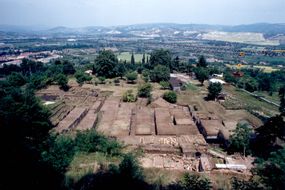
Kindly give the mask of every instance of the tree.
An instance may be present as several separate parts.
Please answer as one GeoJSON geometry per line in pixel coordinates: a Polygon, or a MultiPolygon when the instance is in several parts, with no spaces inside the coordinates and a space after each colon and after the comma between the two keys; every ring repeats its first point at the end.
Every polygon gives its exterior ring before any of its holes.
{"type": "Polygon", "coordinates": [[[139,180],[143,180],[144,178],[143,171],[139,164],[138,160],[131,154],[126,154],[128,155],[125,155],[122,161],[119,165],[119,171],[121,175],[122,178],[124,179],[139,180]]]}
{"type": "Polygon", "coordinates": [[[26,77],[25,77],[20,73],[19,73],[14,72],[10,74],[7,79],[11,86],[22,86],[27,83],[26,77]]]}
{"type": "Polygon", "coordinates": [[[75,75],[77,81],[81,86],[85,81],[89,81],[92,80],[92,77],[85,73],[81,72],[77,72],[75,75]]]}
{"type": "Polygon", "coordinates": [[[134,65],[135,64],[135,60],[133,52],[132,51],[131,60],[131,64],[134,65]]]}
{"type": "Polygon", "coordinates": [[[210,190],[212,188],[210,180],[204,177],[198,176],[199,175],[194,175],[189,173],[185,173],[183,176],[182,180],[180,182],[181,185],[183,190],[210,190]]]}
{"type": "MultiPolygon", "coordinates": [[[[40,89],[46,87],[47,83],[47,79],[44,75],[38,74],[33,74],[30,78],[29,82],[29,86],[34,89],[40,89]]],[[[53,81],[53,79],[50,80],[53,81]]]]}
{"type": "Polygon", "coordinates": [[[115,69],[116,75],[120,77],[121,78],[125,75],[126,71],[125,64],[121,63],[120,63],[116,65],[115,69]]]}
{"type": "Polygon", "coordinates": [[[225,81],[228,83],[234,83],[234,85],[237,81],[237,80],[230,72],[226,72],[224,76],[225,81]]]}
{"type": "Polygon", "coordinates": [[[126,74],[126,76],[127,80],[131,82],[132,83],[136,82],[134,81],[137,80],[138,74],[135,72],[130,72],[126,74]]]}
{"type": "Polygon", "coordinates": [[[282,116],[281,115],[277,115],[268,119],[265,123],[265,124],[260,127],[256,129],[257,135],[256,141],[254,146],[256,150],[254,151],[260,154],[261,153],[265,154],[269,152],[268,151],[270,152],[270,147],[274,147],[275,145],[276,139],[279,138],[283,140],[285,140],[285,122],[282,116]]]}
{"type": "Polygon", "coordinates": [[[138,96],[144,98],[150,98],[151,96],[152,87],[150,83],[145,83],[147,84],[144,84],[140,86],[139,85],[138,92],[138,96]]]}
{"type": "Polygon", "coordinates": [[[211,100],[215,100],[221,92],[222,90],[222,84],[218,82],[214,82],[216,83],[210,83],[210,85],[208,87],[208,98],[211,100]]]}
{"type": "Polygon", "coordinates": [[[260,184],[261,183],[252,178],[251,179],[247,181],[238,179],[239,178],[233,177],[231,180],[231,185],[233,190],[264,190],[264,187],[260,184]]]}
{"type": "Polygon", "coordinates": [[[200,81],[198,82],[201,82],[201,85],[203,85],[205,80],[209,79],[208,78],[208,73],[206,69],[200,68],[196,68],[195,71],[196,78],[200,81]]]}
{"type": "Polygon", "coordinates": [[[248,91],[251,92],[253,92],[257,90],[258,86],[258,85],[257,81],[253,78],[249,76],[247,76],[242,78],[238,81],[238,83],[237,84],[239,88],[243,88],[248,91]]]}
{"type": "Polygon", "coordinates": [[[65,91],[69,89],[68,82],[68,81],[67,77],[63,74],[58,74],[55,78],[56,82],[57,82],[61,89],[65,90],[65,91]]]}
{"type": "Polygon", "coordinates": [[[143,53],[142,62],[143,66],[145,63],[145,53],[143,53]]]}
{"type": "Polygon", "coordinates": [[[152,71],[150,71],[150,80],[154,82],[167,81],[170,79],[170,71],[168,67],[161,65],[157,65],[157,67],[156,65],[152,71]]]}
{"type": "Polygon", "coordinates": [[[70,62],[66,61],[63,63],[63,73],[66,75],[73,75],[75,72],[75,70],[73,66],[70,62]]]}
{"type": "Polygon", "coordinates": [[[0,179],[1,189],[18,189],[20,184],[21,188],[34,189],[57,189],[55,180],[58,176],[46,163],[42,163],[40,154],[42,150],[42,144],[47,138],[49,134],[49,131],[52,127],[49,120],[49,111],[42,106],[32,90],[28,88],[23,88],[12,86],[6,81],[0,81],[0,149],[6,155],[1,157],[1,171],[5,173],[0,179]],[[21,171],[29,171],[17,179],[17,183],[15,183],[15,171],[11,169],[11,165],[21,171]]]}
{"type": "Polygon", "coordinates": [[[60,173],[64,173],[72,160],[75,153],[74,142],[72,138],[66,135],[61,135],[57,136],[53,135],[54,136],[51,136],[48,142],[49,144],[49,149],[43,152],[42,151],[42,156],[43,160],[51,165],[60,173]]]}
{"type": "Polygon", "coordinates": [[[180,71],[180,60],[178,56],[177,55],[173,61],[173,65],[171,69],[173,70],[180,71]]]}
{"type": "Polygon", "coordinates": [[[163,99],[170,103],[176,103],[177,99],[177,94],[175,92],[171,91],[167,92],[165,92],[163,96],[163,99]]]}
{"type": "Polygon", "coordinates": [[[229,140],[230,142],[230,149],[234,151],[235,152],[243,152],[244,157],[246,155],[246,151],[249,147],[250,143],[251,130],[247,124],[242,124],[244,125],[238,124],[236,129],[235,129],[233,134],[231,135],[229,140]]]}
{"type": "Polygon", "coordinates": [[[280,110],[281,115],[285,116],[285,86],[284,86],[282,87],[281,87],[279,91],[280,103],[279,112],[280,110]]]}
{"type": "Polygon", "coordinates": [[[100,51],[99,54],[95,60],[94,71],[97,76],[103,76],[107,78],[111,78],[116,76],[116,66],[118,63],[118,61],[115,55],[112,51],[106,50],[102,50],[104,51],[100,51]]]}
{"type": "Polygon", "coordinates": [[[197,67],[202,67],[206,68],[207,67],[207,63],[205,57],[204,56],[200,56],[197,64],[197,67]]]}
{"type": "Polygon", "coordinates": [[[162,65],[167,67],[170,68],[171,66],[171,55],[170,51],[161,49],[157,50],[156,50],[151,53],[149,62],[150,64],[150,68],[153,68],[158,65],[162,65]]]}
{"type": "Polygon", "coordinates": [[[261,160],[263,159],[258,160],[257,166],[254,172],[261,178],[261,182],[265,185],[265,189],[278,190],[283,190],[285,186],[285,148],[283,147],[282,149],[271,153],[270,157],[266,160],[261,160]]]}

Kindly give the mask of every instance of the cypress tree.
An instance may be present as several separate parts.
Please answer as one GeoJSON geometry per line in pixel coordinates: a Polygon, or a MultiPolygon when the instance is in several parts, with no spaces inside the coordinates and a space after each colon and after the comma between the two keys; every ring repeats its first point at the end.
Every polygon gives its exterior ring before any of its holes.
{"type": "Polygon", "coordinates": [[[132,51],[131,60],[131,64],[135,64],[135,60],[133,52],[132,51]]]}
{"type": "Polygon", "coordinates": [[[145,54],[144,52],[142,59],[142,64],[145,64],[145,54]]]}

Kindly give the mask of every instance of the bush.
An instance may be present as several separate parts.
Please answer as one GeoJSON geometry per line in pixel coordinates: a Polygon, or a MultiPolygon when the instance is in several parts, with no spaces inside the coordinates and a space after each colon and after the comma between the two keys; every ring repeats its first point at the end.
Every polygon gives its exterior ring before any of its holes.
{"type": "Polygon", "coordinates": [[[166,89],[170,89],[170,83],[166,81],[161,81],[160,84],[163,90],[164,89],[165,90],[166,89]]]}
{"type": "Polygon", "coordinates": [[[27,81],[25,77],[20,73],[19,73],[14,72],[10,74],[7,79],[8,79],[8,81],[11,85],[12,86],[21,86],[27,83],[25,82],[27,81]]]}
{"type": "Polygon", "coordinates": [[[131,82],[132,83],[136,82],[134,81],[137,80],[138,74],[135,72],[130,72],[126,74],[126,76],[127,80],[131,82]]]}
{"type": "Polygon", "coordinates": [[[143,171],[140,165],[139,164],[138,160],[131,154],[126,154],[128,155],[125,155],[122,161],[119,165],[119,171],[123,179],[141,180],[145,179],[144,178],[143,171]]]}
{"type": "Polygon", "coordinates": [[[177,94],[175,92],[171,91],[167,92],[165,92],[163,96],[163,99],[170,103],[176,103],[177,99],[177,94]]]}
{"type": "Polygon", "coordinates": [[[30,82],[30,87],[35,89],[39,89],[43,88],[47,86],[47,78],[44,76],[40,74],[34,74],[30,77],[29,84],[30,82]]]}
{"type": "Polygon", "coordinates": [[[75,76],[77,80],[77,81],[81,86],[85,81],[89,81],[92,80],[92,77],[87,74],[82,72],[79,72],[75,74],[75,76]]]}
{"type": "Polygon", "coordinates": [[[74,142],[72,138],[68,136],[64,135],[56,136],[52,135],[54,136],[51,136],[48,142],[49,146],[48,150],[43,152],[42,155],[43,161],[44,161],[50,164],[57,171],[61,173],[65,173],[66,169],[72,160],[75,153],[74,144],[74,142]]]}
{"type": "Polygon", "coordinates": [[[105,82],[106,78],[101,76],[102,77],[98,77],[100,84],[105,84],[105,82]]]}
{"type": "Polygon", "coordinates": [[[180,182],[180,186],[181,185],[183,190],[209,190],[213,187],[211,187],[211,183],[209,179],[196,175],[191,174],[187,173],[185,174],[184,174],[183,178],[180,182]]]}
{"type": "Polygon", "coordinates": [[[152,87],[150,83],[145,83],[147,84],[144,84],[140,86],[139,85],[138,92],[138,96],[144,98],[150,98],[151,96],[152,87]]]}
{"type": "Polygon", "coordinates": [[[92,152],[101,152],[110,155],[120,155],[121,145],[114,140],[111,140],[97,133],[95,129],[92,129],[87,131],[77,133],[75,140],[75,142],[76,148],[75,146],[76,151],[85,152],[89,153],[92,152]]]}
{"type": "Polygon", "coordinates": [[[61,89],[65,90],[65,91],[69,89],[68,82],[68,81],[67,77],[63,74],[58,74],[55,78],[56,82],[57,82],[61,89]]]}
{"type": "Polygon", "coordinates": [[[146,69],[145,71],[144,69],[142,73],[143,79],[145,82],[149,82],[149,74],[150,74],[149,70],[146,69]]]}
{"type": "Polygon", "coordinates": [[[138,98],[134,95],[132,90],[130,90],[126,91],[123,95],[123,102],[135,102],[137,99],[138,98]]]}

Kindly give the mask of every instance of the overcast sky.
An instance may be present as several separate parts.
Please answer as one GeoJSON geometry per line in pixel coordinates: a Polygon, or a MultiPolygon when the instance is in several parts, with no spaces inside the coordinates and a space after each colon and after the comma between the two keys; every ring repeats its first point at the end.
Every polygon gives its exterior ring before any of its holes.
{"type": "Polygon", "coordinates": [[[276,23],[285,23],[285,0],[0,0],[0,24],[17,25],[26,25],[61,26],[77,27],[86,26],[94,26],[98,25],[102,26],[135,24],[144,23],[157,23],[159,22],[209,24],[220,24],[231,25],[257,23],[263,22],[276,23]]]}

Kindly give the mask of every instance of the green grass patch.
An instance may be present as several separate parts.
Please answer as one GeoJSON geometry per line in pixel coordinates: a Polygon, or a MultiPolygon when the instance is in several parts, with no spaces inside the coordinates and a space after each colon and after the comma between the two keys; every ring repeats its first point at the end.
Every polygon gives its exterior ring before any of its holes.
{"type": "Polygon", "coordinates": [[[94,152],[96,153],[77,153],[74,157],[68,168],[67,172],[65,174],[65,183],[67,187],[75,183],[79,180],[85,175],[94,173],[97,169],[102,168],[107,168],[110,163],[117,164],[121,161],[121,157],[115,157],[107,156],[106,154],[98,152],[94,152]]]}
{"type": "Polygon", "coordinates": [[[197,91],[198,89],[199,88],[195,85],[191,83],[188,83],[184,85],[186,89],[186,90],[197,91]]]}
{"type": "MultiPolygon", "coordinates": [[[[123,53],[118,53],[117,56],[119,60],[120,61],[124,61],[125,59],[128,63],[129,62],[131,61],[131,57],[132,53],[130,52],[121,52],[123,53]]],[[[143,55],[144,54],[134,54],[135,62],[137,63],[142,61],[143,55]]],[[[145,54],[145,61],[148,59],[146,58],[151,56],[149,54],[145,54]]]]}

